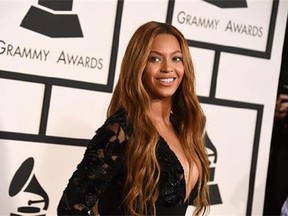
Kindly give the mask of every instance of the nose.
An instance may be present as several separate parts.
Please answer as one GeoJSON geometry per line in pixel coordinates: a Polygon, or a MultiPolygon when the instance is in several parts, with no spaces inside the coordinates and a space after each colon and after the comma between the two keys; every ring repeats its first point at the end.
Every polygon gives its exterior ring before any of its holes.
{"type": "Polygon", "coordinates": [[[160,72],[167,73],[173,72],[173,69],[161,69],[160,72]]]}
{"type": "Polygon", "coordinates": [[[167,73],[173,72],[173,66],[172,68],[171,63],[166,60],[166,61],[163,62],[162,65],[160,72],[167,73]]]}

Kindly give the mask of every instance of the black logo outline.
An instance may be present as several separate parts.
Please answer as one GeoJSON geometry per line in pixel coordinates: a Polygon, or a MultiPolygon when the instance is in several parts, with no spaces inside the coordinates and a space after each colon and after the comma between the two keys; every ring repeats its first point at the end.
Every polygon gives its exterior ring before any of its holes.
{"type": "MultiPolygon", "coordinates": [[[[20,25],[22,27],[49,37],[56,38],[79,37],[83,37],[83,35],[79,19],[77,14],[55,14],[32,5],[23,19],[20,25]]],[[[54,11],[71,11],[72,9],[73,0],[57,1],[38,0],[38,4],[50,9],[54,11]]]]}
{"type": "Polygon", "coordinates": [[[13,197],[22,192],[25,192],[35,194],[41,197],[41,199],[39,200],[31,200],[27,201],[28,206],[21,206],[17,208],[18,213],[11,213],[11,215],[15,216],[19,216],[26,213],[31,214],[36,214],[41,213],[41,210],[47,211],[49,204],[49,197],[45,190],[43,189],[41,185],[37,179],[35,174],[33,174],[34,160],[34,158],[30,157],[29,157],[21,164],[15,173],[11,181],[9,188],[9,197],[13,197]],[[43,203],[43,207],[42,209],[38,207],[33,205],[38,203],[43,203]]]}

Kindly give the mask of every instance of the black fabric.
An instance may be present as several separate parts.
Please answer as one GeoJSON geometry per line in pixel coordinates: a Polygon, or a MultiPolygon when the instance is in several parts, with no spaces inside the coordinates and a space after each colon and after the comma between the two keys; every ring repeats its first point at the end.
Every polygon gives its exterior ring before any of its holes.
{"type": "MultiPolygon", "coordinates": [[[[58,215],[88,215],[90,210],[98,200],[98,210],[100,215],[125,215],[125,208],[122,202],[124,197],[123,192],[123,186],[126,174],[123,155],[125,151],[127,138],[132,132],[131,126],[127,123],[124,111],[119,111],[108,119],[102,127],[97,130],[96,134],[90,142],[82,160],[70,179],[68,184],[59,203],[57,211],[58,215]],[[126,136],[124,139],[118,135],[122,129],[126,136]],[[74,208],[76,204],[81,207],[81,211],[74,208]]],[[[156,215],[185,215],[187,206],[192,204],[197,195],[198,182],[194,187],[187,202],[184,202],[186,192],[185,187],[184,171],[178,159],[163,138],[160,137],[156,150],[157,157],[161,170],[159,186],[159,196],[156,205],[156,215]]]]}
{"type": "MultiPolygon", "coordinates": [[[[287,170],[288,158],[288,118],[286,115],[285,119],[280,120],[280,119],[274,121],[271,143],[269,163],[267,177],[264,206],[263,215],[280,215],[282,206],[287,198],[288,194],[288,174],[287,170]]],[[[287,23],[285,37],[282,56],[281,69],[279,80],[278,90],[278,94],[288,94],[288,34],[288,21],[287,23]]]]}
{"type": "Polygon", "coordinates": [[[266,190],[265,195],[264,210],[263,215],[280,215],[282,206],[287,198],[288,194],[288,174],[287,170],[288,158],[288,123],[279,122],[275,122],[274,125],[272,136],[269,164],[267,176],[266,190]]]}

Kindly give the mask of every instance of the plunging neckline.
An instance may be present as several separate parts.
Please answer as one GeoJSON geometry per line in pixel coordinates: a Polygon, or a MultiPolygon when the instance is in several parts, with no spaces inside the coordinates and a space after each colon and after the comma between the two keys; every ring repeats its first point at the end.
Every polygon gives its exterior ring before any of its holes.
{"type": "MultiPolygon", "coordinates": [[[[191,195],[195,189],[195,188],[198,183],[199,176],[198,175],[197,180],[193,187],[191,187],[191,189],[188,195],[187,192],[187,183],[185,177],[184,169],[183,166],[180,161],[176,154],[170,147],[166,140],[160,135],[159,135],[163,142],[162,143],[167,147],[174,157],[178,164],[181,169],[182,175],[183,173],[183,178],[182,180],[184,184],[184,189],[185,193],[183,201],[185,204],[185,202],[189,202],[189,199],[191,195]],[[186,198],[187,195],[187,200],[186,198]]],[[[188,180],[189,182],[189,179],[188,180]]]]}

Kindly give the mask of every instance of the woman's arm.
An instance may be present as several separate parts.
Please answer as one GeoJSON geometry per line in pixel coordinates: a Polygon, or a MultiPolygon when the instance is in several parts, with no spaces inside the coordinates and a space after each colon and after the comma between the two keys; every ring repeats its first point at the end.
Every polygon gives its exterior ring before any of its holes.
{"type": "Polygon", "coordinates": [[[96,134],[90,142],[85,152],[83,159],[77,167],[77,169],[73,174],[69,181],[68,185],[64,191],[58,206],[57,211],[58,215],[88,215],[89,211],[94,205],[111,180],[117,173],[119,169],[119,158],[123,151],[124,147],[123,145],[126,140],[125,134],[119,123],[109,123],[103,125],[101,128],[97,130],[96,134]]]}

